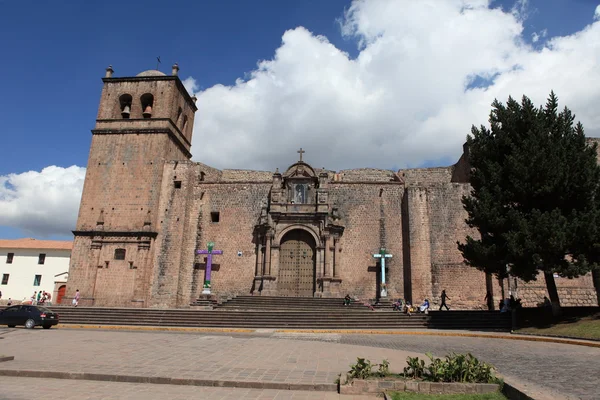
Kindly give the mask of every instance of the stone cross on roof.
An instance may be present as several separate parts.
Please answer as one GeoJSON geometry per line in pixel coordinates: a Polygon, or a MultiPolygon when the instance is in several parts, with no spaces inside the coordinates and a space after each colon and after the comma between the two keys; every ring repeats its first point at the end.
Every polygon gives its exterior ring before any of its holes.
{"type": "Polygon", "coordinates": [[[305,154],[305,152],[301,147],[299,151],[296,152],[300,154],[300,161],[302,161],[302,156],[304,152],[305,154]]]}

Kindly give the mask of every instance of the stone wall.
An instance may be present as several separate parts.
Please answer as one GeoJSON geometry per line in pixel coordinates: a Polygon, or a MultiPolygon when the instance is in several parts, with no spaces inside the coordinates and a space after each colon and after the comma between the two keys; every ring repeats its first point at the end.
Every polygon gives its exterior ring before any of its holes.
{"type": "MultiPolygon", "coordinates": [[[[567,278],[555,277],[558,292],[561,305],[566,307],[581,306],[596,306],[598,302],[592,279],[592,274],[589,273],[581,277],[572,279],[567,278]]],[[[521,298],[523,306],[528,307],[535,307],[542,303],[548,294],[544,277],[540,274],[537,280],[526,283],[520,280],[517,281],[517,297],[521,298]]],[[[514,288],[514,285],[510,287],[514,288]]]]}
{"type": "Polygon", "coordinates": [[[374,256],[382,245],[393,257],[386,262],[387,271],[388,292],[390,297],[400,297],[404,296],[403,264],[402,217],[401,206],[404,188],[400,182],[365,183],[361,184],[334,182],[329,185],[330,202],[338,206],[345,229],[340,241],[341,248],[340,259],[340,275],[342,279],[341,290],[343,295],[348,294],[362,298],[375,298],[377,294],[376,279],[378,273],[374,256]]]}
{"type": "Polygon", "coordinates": [[[359,183],[362,182],[381,182],[400,181],[398,174],[391,170],[368,168],[362,168],[360,169],[353,169],[343,170],[333,173],[333,180],[338,181],[359,183]]]}
{"type": "Polygon", "coordinates": [[[439,304],[441,292],[444,288],[452,300],[451,305],[458,308],[480,308],[484,302],[486,287],[485,274],[464,264],[462,256],[457,246],[457,241],[464,242],[467,235],[476,236],[477,232],[468,228],[464,221],[467,216],[460,199],[470,191],[469,185],[453,183],[431,185],[427,187],[408,187],[406,191],[407,203],[408,230],[410,245],[409,251],[412,299],[413,303],[420,303],[427,297],[433,306],[439,304]]]}
{"type": "Polygon", "coordinates": [[[438,184],[451,182],[453,170],[453,167],[440,167],[436,168],[409,169],[399,170],[398,175],[403,179],[407,187],[426,187],[438,184]]]}

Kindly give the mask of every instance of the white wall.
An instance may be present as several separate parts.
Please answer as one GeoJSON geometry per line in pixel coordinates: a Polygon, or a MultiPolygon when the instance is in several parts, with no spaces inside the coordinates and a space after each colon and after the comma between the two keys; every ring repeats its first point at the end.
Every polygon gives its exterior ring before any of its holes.
{"type": "MultiPolygon", "coordinates": [[[[18,302],[30,298],[34,291],[45,291],[53,294],[54,290],[54,283],[55,279],[64,279],[64,276],[55,278],[55,275],[69,271],[70,254],[71,250],[37,249],[18,249],[2,248],[0,251],[0,290],[2,293],[2,303],[5,303],[9,297],[18,302]],[[40,253],[46,253],[45,263],[42,265],[37,264],[40,253]],[[33,286],[35,275],[42,275],[40,286],[33,286]],[[2,285],[2,278],[4,274],[9,274],[9,280],[7,285],[2,285]],[[12,265],[6,262],[8,253],[14,253],[12,265]]],[[[55,300],[53,295],[51,302],[55,300]]]]}

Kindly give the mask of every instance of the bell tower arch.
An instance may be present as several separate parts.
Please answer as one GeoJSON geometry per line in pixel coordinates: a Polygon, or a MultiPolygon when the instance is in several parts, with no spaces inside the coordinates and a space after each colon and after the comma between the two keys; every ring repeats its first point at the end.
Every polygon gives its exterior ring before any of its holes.
{"type": "Polygon", "coordinates": [[[178,76],[179,67],[175,63],[171,76],[157,70],[148,70],[131,77],[114,77],[112,66],[106,68],[95,127],[92,131],[92,138],[80,208],[74,238],[67,298],[78,288],[86,305],[148,306],[153,253],[158,232],[158,211],[165,161],[184,161],[191,158],[190,151],[196,99],[187,92],[178,76]],[[122,249],[125,255],[124,259],[114,257],[115,249],[122,249]]]}

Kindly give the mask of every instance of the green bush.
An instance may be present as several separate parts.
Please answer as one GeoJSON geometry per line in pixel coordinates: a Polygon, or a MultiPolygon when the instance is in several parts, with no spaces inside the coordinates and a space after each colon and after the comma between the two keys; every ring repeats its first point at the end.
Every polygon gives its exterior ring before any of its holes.
{"type": "Polygon", "coordinates": [[[486,363],[480,361],[470,353],[464,354],[460,354],[452,353],[443,359],[433,357],[430,353],[426,353],[431,363],[425,367],[425,361],[421,360],[417,357],[407,357],[407,365],[403,373],[405,377],[435,382],[452,382],[475,383],[500,383],[500,380],[495,376],[493,367],[486,363]]]}
{"type": "Polygon", "coordinates": [[[346,375],[346,383],[354,379],[367,379],[370,377],[383,377],[391,375],[389,368],[389,360],[383,360],[381,364],[373,364],[370,360],[363,358],[357,358],[357,362],[350,365],[350,369],[346,375]],[[376,366],[378,367],[377,371],[373,372],[373,368],[376,366]]]}
{"type": "MultiPolygon", "coordinates": [[[[426,361],[417,357],[407,357],[407,364],[401,376],[405,378],[436,382],[488,383],[502,383],[495,375],[494,368],[489,364],[480,361],[470,353],[464,354],[451,353],[443,359],[437,358],[428,352],[427,355],[429,362],[426,366],[426,361]]],[[[346,375],[346,382],[356,379],[367,379],[373,377],[384,377],[394,375],[390,372],[388,360],[383,360],[381,364],[373,364],[370,360],[363,358],[357,358],[357,363],[350,365],[350,369],[346,375]],[[377,371],[373,371],[373,367],[378,367],[377,371]]]]}

